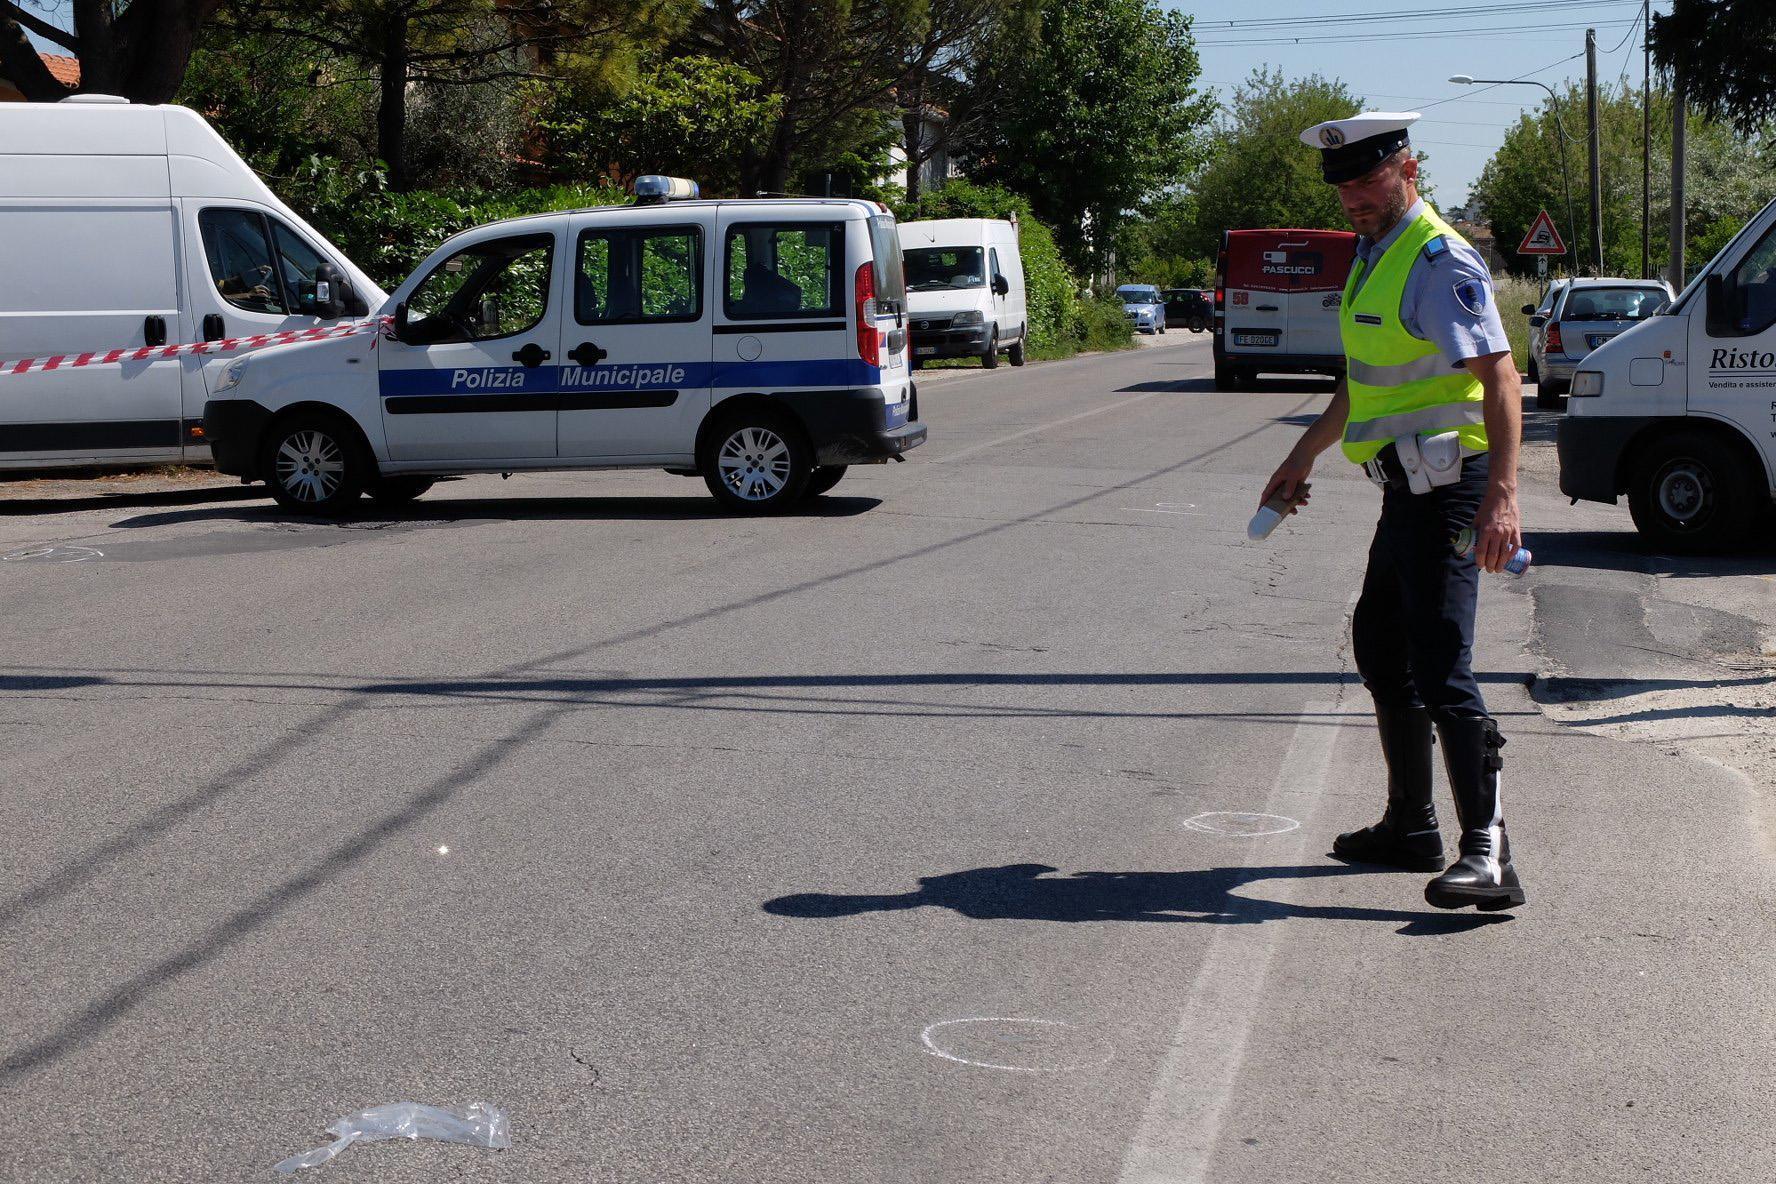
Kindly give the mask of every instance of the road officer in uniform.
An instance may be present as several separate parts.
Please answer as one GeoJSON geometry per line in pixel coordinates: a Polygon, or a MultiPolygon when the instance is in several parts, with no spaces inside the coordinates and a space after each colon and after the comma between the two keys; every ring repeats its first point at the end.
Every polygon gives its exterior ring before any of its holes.
{"type": "Polygon", "coordinates": [[[1279,491],[1288,496],[1309,477],[1317,456],[1335,443],[1382,488],[1382,509],[1353,623],[1354,660],[1374,703],[1387,774],[1387,806],[1379,823],[1336,837],[1333,853],[1350,861],[1441,873],[1426,886],[1426,900],[1440,908],[1504,909],[1525,902],[1503,823],[1499,730],[1486,708],[1470,666],[1479,571],[1499,572],[1521,543],[1515,477],[1521,424],[1520,383],[1483,260],[1417,193],[1418,163],[1409,145],[1408,128],[1418,114],[1374,112],[1318,124],[1302,133],[1303,142],[1321,150],[1321,167],[1360,238],[1339,316],[1347,372],[1325,413],[1306,431],[1265,487],[1260,503],[1279,491]],[[1448,870],[1432,796],[1433,728],[1440,739],[1460,825],[1459,858],[1448,870]],[[1473,550],[1458,554],[1453,540],[1471,526],[1473,550]]]}

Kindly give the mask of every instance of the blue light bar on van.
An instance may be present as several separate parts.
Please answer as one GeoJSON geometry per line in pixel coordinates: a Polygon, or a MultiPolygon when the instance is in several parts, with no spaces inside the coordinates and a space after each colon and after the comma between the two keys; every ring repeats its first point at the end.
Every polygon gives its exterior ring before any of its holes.
{"type": "Polygon", "coordinates": [[[700,196],[699,186],[692,180],[660,175],[646,175],[636,178],[633,187],[634,194],[639,204],[651,204],[679,200],[693,200],[700,196]]]}

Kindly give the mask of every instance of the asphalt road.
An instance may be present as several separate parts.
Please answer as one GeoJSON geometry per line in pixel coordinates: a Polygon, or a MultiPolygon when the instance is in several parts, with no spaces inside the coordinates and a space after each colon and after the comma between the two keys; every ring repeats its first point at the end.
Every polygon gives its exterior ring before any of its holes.
{"type": "MultiPolygon", "coordinates": [[[[1212,393],[1206,338],[1168,339],[1131,354],[927,378],[920,401],[932,438],[907,464],[856,470],[805,514],[766,521],[721,517],[696,481],[647,473],[453,481],[402,512],[324,525],[217,492],[116,503],[13,507],[0,521],[0,769],[0,1180],[23,1182],[261,1180],[342,1114],[383,1102],[494,1103],[512,1115],[511,1151],[399,1142],[355,1147],[301,1178],[338,1181],[1272,1184],[1299,1181],[1765,1181],[1776,1175],[1768,1118],[1775,962],[1768,786],[1679,749],[1584,735],[1547,720],[1530,695],[1534,634],[1563,625],[1537,580],[1586,584],[1577,562],[1484,592],[1484,686],[1507,734],[1509,822],[1532,902],[1515,918],[1427,910],[1420,876],[1347,868],[1326,857],[1332,833],[1373,819],[1381,796],[1374,736],[1346,634],[1377,495],[1350,465],[1324,461],[1311,511],[1259,546],[1243,539],[1258,485],[1327,394],[1323,381],[1271,382],[1264,392],[1212,393]]],[[[1525,489],[1528,521],[1548,534],[1625,528],[1625,512],[1564,504],[1543,477],[1525,489]]]]}

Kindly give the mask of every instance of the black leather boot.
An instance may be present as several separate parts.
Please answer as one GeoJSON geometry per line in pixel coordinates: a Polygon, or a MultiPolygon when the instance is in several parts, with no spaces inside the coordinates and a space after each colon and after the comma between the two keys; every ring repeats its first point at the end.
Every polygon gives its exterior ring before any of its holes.
{"type": "Polygon", "coordinates": [[[1445,865],[1442,842],[1432,798],[1432,727],[1428,711],[1421,707],[1385,706],[1377,703],[1376,714],[1388,775],[1388,806],[1381,821],[1369,827],[1339,835],[1333,843],[1333,853],[1343,859],[1416,871],[1441,871],[1445,865]]]}
{"type": "Polygon", "coordinates": [[[1482,911],[1497,911],[1525,903],[1526,896],[1513,865],[1502,809],[1502,760],[1499,751],[1505,743],[1494,720],[1486,717],[1462,717],[1438,720],[1437,727],[1444,749],[1445,761],[1462,829],[1459,861],[1427,885],[1424,898],[1437,908],[1452,909],[1472,905],[1482,911]]]}

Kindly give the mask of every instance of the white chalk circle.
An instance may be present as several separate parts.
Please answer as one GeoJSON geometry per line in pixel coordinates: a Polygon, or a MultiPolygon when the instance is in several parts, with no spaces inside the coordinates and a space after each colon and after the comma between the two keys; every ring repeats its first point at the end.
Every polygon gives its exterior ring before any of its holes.
{"type": "Polygon", "coordinates": [[[63,563],[77,563],[103,557],[103,552],[94,548],[79,546],[42,545],[14,550],[0,556],[0,561],[15,562],[63,563]]]}
{"type": "Polygon", "coordinates": [[[1198,832],[1234,837],[1252,837],[1285,833],[1299,828],[1299,821],[1283,816],[1261,813],[1233,812],[1205,812],[1184,820],[1184,827],[1198,832]]]}
{"type": "Polygon", "coordinates": [[[1113,1059],[1114,1053],[1106,1044],[1064,1021],[1022,1017],[977,1017],[942,1021],[927,1026],[921,1033],[921,1041],[928,1052],[943,1059],[973,1067],[1015,1072],[1054,1073],[1101,1066],[1113,1059]]]}

